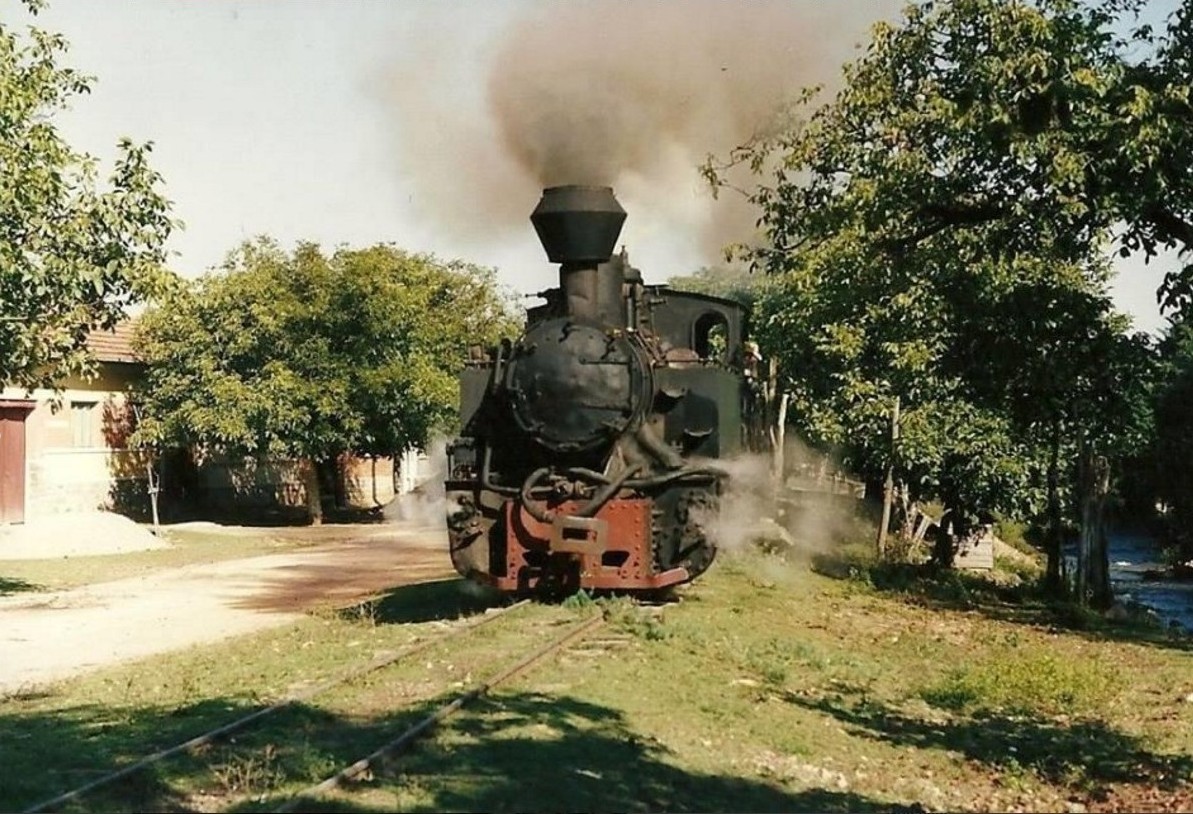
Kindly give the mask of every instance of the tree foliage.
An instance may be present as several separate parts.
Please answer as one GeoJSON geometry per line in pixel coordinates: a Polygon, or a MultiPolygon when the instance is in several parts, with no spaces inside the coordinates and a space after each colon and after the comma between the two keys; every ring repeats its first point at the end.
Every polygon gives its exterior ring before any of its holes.
{"type": "Polygon", "coordinates": [[[143,416],[137,435],[143,443],[194,446],[233,453],[328,461],[342,454],[391,455],[411,446],[421,446],[454,419],[457,396],[456,378],[471,344],[492,342],[513,328],[509,303],[496,288],[492,270],[405,252],[387,244],[361,250],[342,249],[327,257],[313,244],[301,244],[290,254],[265,238],[243,244],[230,255],[223,270],[177,289],[140,319],[140,349],[148,368],[140,398],[143,416]]]}
{"type": "MultiPolygon", "coordinates": [[[[748,252],[755,265],[776,279],[759,296],[755,326],[766,352],[780,354],[792,393],[791,417],[813,441],[836,447],[857,470],[872,478],[892,463],[915,497],[939,499],[971,516],[978,511],[1075,516],[1072,488],[1081,450],[1121,456],[1136,447],[1147,431],[1150,410],[1140,375],[1152,353],[1146,338],[1130,336],[1108,299],[1106,253],[1110,248],[1153,254],[1161,246],[1185,243],[1193,199],[1187,193],[1187,58],[1174,47],[1189,27],[1185,9],[1160,34],[1137,25],[1125,38],[1114,34],[1140,5],[1128,2],[956,0],[908,6],[902,25],[878,24],[866,53],[846,68],[844,87],[823,104],[809,91],[785,123],[732,153],[727,163],[750,165],[760,180],[751,196],[768,243],[748,252]],[[902,433],[897,448],[888,441],[889,418],[896,396],[901,403],[902,433]],[[1140,59],[1132,44],[1150,47],[1140,59]]],[[[1167,281],[1169,302],[1182,303],[1184,276],[1167,281]]],[[[725,165],[711,160],[705,169],[714,186],[723,182],[725,165]]]]}
{"type": "MultiPolygon", "coordinates": [[[[1192,61],[1193,7],[1184,1],[1161,31],[1134,22],[1141,0],[1036,0],[953,0],[909,5],[902,25],[877,24],[865,56],[845,68],[845,87],[831,103],[814,110],[808,118],[743,147],[734,158],[759,166],[776,151],[784,156],[773,184],[760,187],[755,198],[767,210],[782,208],[788,217],[766,222],[777,264],[795,249],[851,223],[866,230],[871,240],[893,252],[912,250],[939,234],[982,226],[990,251],[1005,256],[1037,253],[1044,242],[1055,257],[1080,263],[1102,250],[1109,235],[1122,253],[1142,251],[1151,257],[1161,247],[1193,248],[1193,183],[1185,158],[1193,152],[1192,61]]],[[[1167,280],[1168,301],[1175,306],[1188,300],[1193,269],[1187,268],[1167,280]]]]}
{"type": "Polygon", "coordinates": [[[675,276],[668,279],[667,284],[676,290],[698,293],[733,300],[751,309],[755,304],[761,288],[766,284],[766,280],[762,275],[753,273],[746,264],[706,266],[689,275],[675,276]]]}
{"type": "MultiPolygon", "coordinates": [[[[52,120],[73,98],[89,91],[92,79],[59,64],[68,47],[62,36],[32,27],[23,32],[0,23],[0,385],[53,387],[65,376],[88,371],[91,364],[84,344],[91,329],[112,327],[124,314],[126,307],[149,297],[160,283],[165,241],[174,225],[169,216],[169,204],[157,188],[161,179],[148,165],[149,146],[121,140],[114,170],[105,188],[99,187],[97,160],[68,146],[52,120]]],[[[34,15],[42,3],[24,3],[34,15]]]]}

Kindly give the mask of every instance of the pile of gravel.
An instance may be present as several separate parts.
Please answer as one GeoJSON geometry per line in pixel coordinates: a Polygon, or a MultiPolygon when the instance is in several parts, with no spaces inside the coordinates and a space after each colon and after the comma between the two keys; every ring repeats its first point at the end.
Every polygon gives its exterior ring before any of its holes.
{"type": "Polygon", "coordinates": [[[170,543],[157,537],[148,529],[121,515],[108,512],[94,511],[69,513],[31,519],[22,524],[0,525],[0,560],[25,559],[50,559],[66,557],[102,555],[168,548],[170,543]]]}

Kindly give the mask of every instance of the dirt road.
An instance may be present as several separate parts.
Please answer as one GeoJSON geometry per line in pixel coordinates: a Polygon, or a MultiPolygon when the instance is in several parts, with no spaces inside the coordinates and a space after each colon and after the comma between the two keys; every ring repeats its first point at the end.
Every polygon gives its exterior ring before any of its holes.
{"type": "Polygon", "coordinates": [[[0,695],[31,689],[37,685],[117,662],[238,635],[294,621],[307,609],[328,604],[347,604],[394,586],[454,576],[446,551],[442,529],[407,523],[389,523],[382,525],[327,527],[315,530],[283,530],[290,533],[317,533],[328,542],[301,551],[189,566],[155,572],[143,576],[51,593],[24,594],[0,598],[0,695]]]}

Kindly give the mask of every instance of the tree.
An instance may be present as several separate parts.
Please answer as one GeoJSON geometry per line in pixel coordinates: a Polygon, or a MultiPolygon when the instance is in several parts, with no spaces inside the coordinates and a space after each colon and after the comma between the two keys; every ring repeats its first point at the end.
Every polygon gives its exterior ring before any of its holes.
{"type": "MultiPolygon", "coordinates": [[[[333,467],[343,454],[392,455],[408,447],[425,445],[434,432],[444,430],[453,421],[458,389],[454,375],[463,367],[471,343],[489,344],[513,328],[508,302],[495,287],[492,271],[381,245],[362,250],[341,249],[327,258],[316,245],[304,243],[288,254],[266,238],[244,244],[230,255],[222,271],[177,289],[142,318],[139,328],[141,351],[149,370],[139,396],[143,418],[137,435],[143,443],[169,444],[241,455],[308,459],[316,467],[333,467]]],[[[321,517],[318,479],[310,466],[306,489],[313,519],[321,517]]]]}
{"type": "Polygon", "coordinates": [[[1161,344],[1160,361],[1156,394],[1156,430],[1153,457],[1157,471],[1156,486],[1157,495],[1165,505],[1168,532],[1175,542],[1182,561],[1193,559],[1193,408],[1193,324],[1193,319],[1185,318],[1171,324],[1161,344]]]}
{"type": "MultiPolygon", "coordinates": [[[[1114,315],[1105,292],[1107,247],[1148,252],[1185,241],[1192,200],[1185,166],[1189,81],[1186,55],[1175,45],[1186,37],[1190,18],[1185,7],[1160,35],[1138,25],[1126,39],[1110,32],[1141,5],[1128,0],[1081,4],[1067,0],[956,0],[910,6],[901,25],[878,24],[866,54],[845,69],[846,82],[835,98],[817,106],[810,91],[782,125],[733,152],[727,164],[748,164],[762,179],[751,195],[768,243],[749,252],[755,265],[781,281],[760,298],[758,330],[795,379],[792,416],[823,442],[844,445],[858,470],[872,476],[893,462],[912,490],[971,516],[978,509],[1037,513],[1042,491],[1059,516],[1062,506],[1062,468],[1071,486],[1077,474],[1066,453],[1118,454],[1102,438],[1132,438],[1139,400],[1129,386],[1131,364],[1147,352],[1114,315]],[[904,416],[899,446],[892,453],[885,420],[897,396],[904,416]],[[1148,46],[1146,60],[1129,61],[1130,43],[1148,46]]],[[[1165,287],[1170,304],[1180,304],[1185,278],[1177,275],[1165,287]]],[[[722,183],[725,166],[711,159],[704,171],[715,186],[722,183]]],[[[1049,545],[1050,574],[1059,577],[1060,537],[1049,545]]]]}
{"type": "Polygon", "coordinates": [[[754,306],[760,289],[765,283],[765,278],[761,275],[752,273],[750,268],[745,264],[705,266],[690,275],[668,278],[667,285],[680,291],[688,291],[733,300],[749,308],[754,306]]]}
{"type": "MultiPolygon", "coordinates": [[[[115,167],[105,190],[97,185],[97,160],[74,150],[59,135],[52,118],[75,97],[89,91],[92,79],[58,63],[68,47],[62,36],[31,27],[22,34],[0,23],[0,341],[0,385],[54,388],[65,376],[89,372],[91,363],[84,344],[89,331],[111,327],[124,316],[126,308],[151,296],[162,280],[163,247],[174,225],[169,216],[169,204],[157,189],[161,178],[148,165],[150,146],[121,140],[115,167]]],[[[26,0],[25,7],[34,15],[44,4],[37,0],[26,0]]]]}
{"type": "MultiPolygon", "coordinates": [[[[878,24],[865,56],[845,68],[845,86],[833,101],[814,110],[804,123],[795,122],[739,149],[732,158],[760,166],[777,150],[783,157],[774,185],[760,188],[754,197],[765,209],[783,207],[788,217],[767,223],[772,250],[783,255],[848,223],[860,225],[893,252],[909,250],[947,232],[984,227],[992,250],[1004,255],[1031,254],[1043,239],[1055,254],[1078,264],[1101,252],[1108,235],[1122,254],[1141,251],[1150,257],[1161,247],[1193,248],[1193,184],[1185,158],[1193,152],[1190,97],[1193,86],[1193,4],[1185,0],[1161,31],[1131,23],[1143,0],[1036,0],[952,0],[909,5],[902,25],[878,24]],[[1131,30],[1126,37],[1113,34],[1116,25],[1131,30]]],[[[1170,306],[1186,303],[1193,292],[1193,266],[1169,278],[1164,291],[1170,306]]]]}
{"type": "MultiPolygon", "coordinates": [[[[790,417],[810,442],[834,450],[852,470],[875,483],[891,465],[911,500],[941,499],[955,513],[975,517],[978,509],[1016,511],[1025,503],[1030,446],[1016,441],[1013,423],[997,403],[977,397],[978,388],[988,385],[983,366],[963,367],[956,362],[960,349],[973,349],[975,314],[957,293],[953,269],[938,265],[909,266],[886,263],[881,256],[869,257],[858,235],[845,231],[805,256],[805,265],[779,274],[759,298],[754,328],[765,352],[779,357],[785,385],[792,393],[790,417]],[[890,445],[890,415],[896,399],[900,404],[900,440],[896,450],[890,445]]],[[[971,269],[972,276],[988,279],[971,269]]]]}

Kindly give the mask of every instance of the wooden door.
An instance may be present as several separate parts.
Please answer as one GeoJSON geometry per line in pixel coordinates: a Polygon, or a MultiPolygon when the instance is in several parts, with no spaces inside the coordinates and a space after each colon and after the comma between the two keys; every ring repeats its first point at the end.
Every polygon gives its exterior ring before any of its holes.
{"type": "Polygon", "coordinates": [[[19,523],[25,520],[25,459],[26,445],[25,420],[34,406],[28,402],[0,401],[0,523],[19,523]]]}

